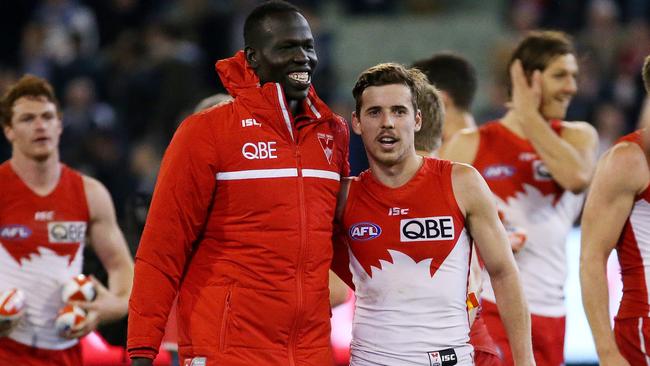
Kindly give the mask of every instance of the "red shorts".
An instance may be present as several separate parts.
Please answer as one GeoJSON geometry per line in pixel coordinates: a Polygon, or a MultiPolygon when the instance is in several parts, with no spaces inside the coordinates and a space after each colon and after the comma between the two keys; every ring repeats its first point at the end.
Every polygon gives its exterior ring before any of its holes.
{"type": "MultiPolygon", "coordinates": [[[[537,366],[560,366],[564,364],[564,355],[565,317],[548,317],[531,314],[531,321],[532,343],[534,355],[537,366]]],[[[490,334],[500,349],[504,360],[504,365],[510,366],[514,364],[507,336],[499,315],[496,304],[483,300],[482,305],[483,310],[482,315],[490,334]]]]}
{"type": "Polygon", "coordinates": [[[7,337],[2,337],[0,340],[0,365],[41,366],[76,366],[83,365],[80,343],[70,348],[61,350],[47,350],[24,345],[13,340],[7,337]]]}
{"type": "Polygon", "coordinates": [[[476,366],[502,366],[502,360],[498,348],[488,331],[482,316],[480,312],[475,319],[470,330],[470,343],[474,348],[474,362],[476,366]]]}
{"type": "Polygon", "coordinates": [[[632,365],[647,365],[650,361],[650,354],[648,350],[650,349],[650,318],[645,317],[641,318],[615,319],[614,332],[617,345],[624,358],[632,365]]]}

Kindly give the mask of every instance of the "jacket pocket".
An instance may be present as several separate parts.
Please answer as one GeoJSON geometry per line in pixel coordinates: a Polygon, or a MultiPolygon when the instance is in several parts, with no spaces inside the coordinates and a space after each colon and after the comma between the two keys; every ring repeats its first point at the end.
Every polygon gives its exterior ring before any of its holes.
{"type": "Polygon", "coordinates": [[[225,346],[228,326],[231,309],[232,286],[229,286],[225,297],[224,308],[222,317],[220,331],[219,348],[220,353],[225,351],[225,346]]]}

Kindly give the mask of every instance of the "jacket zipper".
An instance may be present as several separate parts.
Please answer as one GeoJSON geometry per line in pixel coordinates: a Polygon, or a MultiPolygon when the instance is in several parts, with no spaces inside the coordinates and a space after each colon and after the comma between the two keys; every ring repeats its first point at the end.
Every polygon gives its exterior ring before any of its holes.
{"type": "Polygon", "coordinates": [[[232,290],[232,285],[228,289],[225,300],[223,313],[221,322],[221,326],[219,346],[219,352],[223,352],[225,348],[226,332],[230,310],[230,306],[232,290]]]}
{"type": "Polygon", "coordinates": [[[302,176],[301,155],[299,149],[296,147],[295,155],[297,164],[298,172],[299,205],[300,207],[300,245],[298,255],[298,261],[296,269],[296,279],[297,299],[296,314],[290,335],[289,344],[289,366],[295,366],[295,352],[297,341],[297,335],[301,320],[303,309],[303,277],[304,253],[306,245],[306,213],[304,187],[304,181],[302,176]]]}

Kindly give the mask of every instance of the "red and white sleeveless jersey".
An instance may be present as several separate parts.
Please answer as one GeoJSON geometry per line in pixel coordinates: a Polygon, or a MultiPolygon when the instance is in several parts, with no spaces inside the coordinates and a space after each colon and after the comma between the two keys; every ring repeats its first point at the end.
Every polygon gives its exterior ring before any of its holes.
{"type": "MultiPolygon", "coordinates": [[[[497,121],[482,125],[479,129],[480,137],[479,147],[473,165],[485,179],[496,198],[497,206],[503,219],[505,226],[525,233],[526,239],[525,246],[515,255],[530,313],[544,316],[557,317],[565,315],[564,296],[564,286],[567,272],[565,247],[567,236],[582,207],[584,194],[576,195],[560,186],[553,178],[529,141],[518,136],[497,121]]],[[[495,303],[495,297],[488,276],[484,276],[484,286],[483,297],[495,303]]],[[[559,134],[561,127],[561,121],[553,121],[550,126],[559,134]]]]}
{"type": "Polygon", "coordinates": [[[0,291],[10,288],[18,288],[24,291],[26,296],[26,314],[17,327],[8,336],[16,341],[26,345],[46,349],[64,349],[75,345],[78,341],[61,338],[54,329],[54,324],[58,311],[62,307],[61,290],[62,285],[81,272],[83,248],[89,216],[88,208],[82,178],[78,173],[63,165],[59,182],[54,190],[46,196],[38,196],[18,177],[8,161],[0,165],[0,238],[0,291]]]}
{"type": "Polygon", "coordinates": [[[356,300],[351,342],[351,365],[416,365],[449,364],[456,359],[459,365],[472,365],[472,347],[469,343],[469,326],[466,299],[471,246],[464,219],[453,193],[451,178],[452,162],[430,158],[424,158],[423,165],[408,183],[398,188],[389,188],[377,181],[368,169],[352,182],[342,220],[350,255],[350,268],[355,289],[356,300]]]}
{"type": "MultiPolygon", "coordinates": [[[[650,187],[647,187],[642,193],[637,196],[629,216],[624,226],[616,248],[621,270],[623,285],[623,295],[617,317],[619,319],[643,317],[650,317],[650,187]]],[[[642,146],[641,135],[641,129],[620,139],[619,142],[631,142],[642,146]]]]}

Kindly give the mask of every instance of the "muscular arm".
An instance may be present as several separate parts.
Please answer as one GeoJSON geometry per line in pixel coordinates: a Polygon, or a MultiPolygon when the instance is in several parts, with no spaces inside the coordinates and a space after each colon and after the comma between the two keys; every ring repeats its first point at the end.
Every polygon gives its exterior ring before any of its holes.
{"type": "Polygon", "coordinates": [[[610,323],[609,302],[606,273],[606,266],[609,255],[615,246],[635,200],[635,196],[647,186],[649,178],[648,170],[639,168],[647,166],[642,151],[637,145],[630,143],[622,143],[615,146],[605,154],[599,163],[583,214],[580,265],[580,275],[583,303],[596,345],[601,365],[616,365],[627,364],[623,359],[616,345],[610,323]]]}
{"type": "Polygon", "coordinates": [[[517,365],[534,365],[531,338],[530,317],[524,297],[518,272],[505,230],[500,222],[492,196],[487,185],[475,169],[463,164],[454,164],[452,178],[454,193],[462,210],[465,214],[467,225],[485,264],[490,277],[495,294],[498,308],[510,342],[514,360],[517,365]]]}
{"type": "Polygon", "coordinates": [[[195,115],[184,121],[177,131],[164,156],[146,223],[136,256],[134,283],[129,305],[129,322],[127,347],[131,358],[142,357],[153,359],[157,353],[163,334],[168,315],[192,251],[193,246],[205,224],[216,187],[215,177],[217,170],[214,161],[217,154],[209,121],[200,115],[195,115]]]}
{"type": "Polygon", "coordinates": [[[509,113],[519,125],[543,161],[553,177],[562,187],[575,193],[583,192],[588,186],[595,167],[597,140],[597,133],[592,126],[584,122],[564,123],[561,136],[555,133],[549,124],[543,117],[539,111],[542,91],[541,82],[541,77],[538,71],[534,73],[530,84],[528,83],[520,63],[515,61],[510,69],[510,73],[513,84],[513,95],[511,109],[509,113]]]}
{"type": "Polygon", "coordinates": [[[90,243],[102,264],[108,275],[108,292],[103,303],[100,295],[95,302],[95,306],[90,306],[91,310],[95,309],[99,311],[99,319],[100,323],[118,320],[127,314],[128,306],[128,301],[131,291],[133,279],[133,262],[124,237],[117,223],[114,206],[109,193],[103,185],[94,179],[84,176],[84,183],[90,214],[90,230],[89,235],[90,243]]]}

